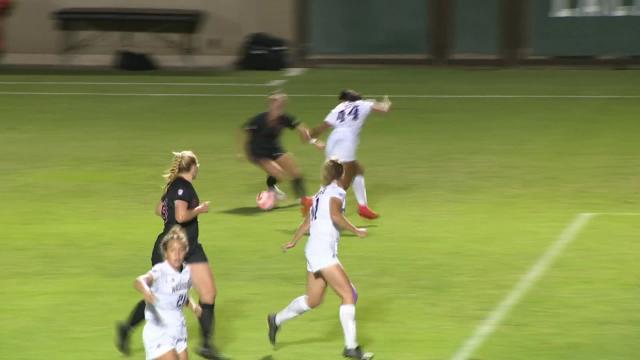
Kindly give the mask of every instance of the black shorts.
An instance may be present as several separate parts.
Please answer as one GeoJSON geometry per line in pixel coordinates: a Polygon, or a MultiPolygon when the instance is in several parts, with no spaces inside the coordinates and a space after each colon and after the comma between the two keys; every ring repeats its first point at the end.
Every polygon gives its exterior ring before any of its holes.
{"type": "Polygon", "coordinates": [[[273,148],[271,149],[255,150],[251,150],[250,154],[253,162],[257,162],[261,159],[265,159],[276,160],[287,152],[281,148],[273,148]]]}
{"type": "MultiPolygon", "coordinates": [[[[195,263],[208,262],[208,259],[201,244],[198,241],[194,244],[189,244],[189,250],[185,257],[185,263],[195,263]]],[[[151,262],[153,266],[164,261],[164,257],[160,248],[160,243],[162,239],[163,235],[161,234],[156,242],[152,251],[151,262]]]]}

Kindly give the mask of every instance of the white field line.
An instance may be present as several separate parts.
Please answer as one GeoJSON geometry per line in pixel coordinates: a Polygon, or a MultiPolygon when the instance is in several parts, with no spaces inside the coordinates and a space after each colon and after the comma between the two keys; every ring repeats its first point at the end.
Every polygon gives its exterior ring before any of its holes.
{"type": "Polygon", "coordinates": [[[191,83],[181,82],[96,82],[74,81],[0,81],[0,85],[107,85],[130,86],[140,86],[138,85],[147,86],[212,86],[255,87],[271,86],[267,83],[209,83],[189,82],[191,83]]]}
{"type": "MultiPolygon", "coordinates": [[[[155,97],[264,97],[266,94],[224,94],[202,93],[116,93],[94,92],[61,92],[39,91],[34,92],[26,91],[0,91],[0,95],[4,95],[27,96],[31,95],[52,96],[132,96],[155,97]]],[[[640,99],[640,95],[412,95],[408,94],[406,95],[387,95],[391,98],[436,99],[463,99],[467,98],[476,99],[558,99],[640,99]]],[[[335,94],[287,94],[291,97],[335,97],[335,94]]],[[[385,96],[378,94],[368,94],[369,97],[380,97],[385,96]]]]}
{"type": "Polygon", "coordinates": [[[273,80],[267,83],[267,86],[273,86],[275,87],[280,86],[286,83],[287,81],[288,80],[279,79],[277,80],[273,80]]]}
{"type": "Polygon", "coordinates": [[[299,76],[303,74],[307,71],[307,68],[287,68],[285,71],[285,76],[290,77],[295,76],[299,76]]]}
{"type": "MultiPolygon", "coordinates": [[[[287,68],[285,71],[284,76],[286,77],[299,76],[303,74],[307,71],[307,68],[287,68]]],[[[286,79],[276,79],[278,80],[273,80],[267,83],[267,86],[271,86],[276,87],[284,85],[288,80],[286,79]]]]}
{"type": "Polygon", "coordinates": [[[500,324],[503,319],[542,275],[555,259],[577,236],[582,229],[588,224],[590,220],[596,216],[640,216],[640,213],[614,212],[605,212],[601,213],[582,213],[577,215],[574,219],[563,231],[558,238],[520,280],[511,291],[483,322],[478,326],[473,334],[458,350],[450,360],[467,360],[478,348],[493,332],[500,324]]]}
{"type": "Polygon", "coordinates": [[[451,360],[467,360],[476,350],[493,332],[512,308],[520,301],[523,296],[542,275],[555,259],[576,237],[580,230],[597,214],[591,213],[582,213],[577,215],[567,227],[562,232],[557,239],[518,282],[515,286],[490,314],[476,329],[472,336],[465,341],[465,342],[452,357],[451,360]]]}

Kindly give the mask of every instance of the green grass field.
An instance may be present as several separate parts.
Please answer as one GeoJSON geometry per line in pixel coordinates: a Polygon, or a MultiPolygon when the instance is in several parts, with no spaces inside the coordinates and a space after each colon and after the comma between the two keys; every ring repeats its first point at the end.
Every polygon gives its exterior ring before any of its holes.
{"type": "MultiPolygon", "coordinates": [[[[330,292],[321,307],[284,326],[276,350],[267,341],[265,316],[304,292],[305,268],[303,245],[284,255],[279,246],[288,240],[301,219],[297,206],[265,213],[254,211],[256,194],[265,187],[263,172],[236,157],[236,129],[249,117],[265,108],[265,99],[257,96],[197,96],[204,94],[235,95],[267,94],[268,86],[68,84],[64,82],[261,83],[284,78],[281,73],[237,72],[205,75],[0,73],[0,184],[2,228],[0,334],[0,357],[16,359],[120,359],[113,343],[115,321],[123,319],[140,296],[132,289],[133,278],[149,269],[149,254],[162,222],[152,213],[163,184],[160,176],[170,164],[172,150],[192,149],[200,156],[201,170],[196,184],[201,200],[212,200],[212,212],[200,217],[201,240],[213,265],[219,290],[217,305],[217,344],[236,360],[339,359],[343,344],[336,296],[330,292]],[[172,96],[136,96],[165,93],[172,96]]],[[[338,90],[349,86],[366,94],[389,94],[395,105],[392,114],[371,116],[364,130],[358,156],[365,167],[370,205],[383,216],[372,223],[357,218],[353,195],[349,190],[347,214],[357,225],[369,226],[370,236],[362,240],[345,233],[341,243],[341,259],[360,292],[357,317],[359,342],[379,359],[450,359],[580,212],[640,213],[640,151],[637,144],[640,131],[640,72],[604,70],[490,70],[413,68],[313,69],[281,86],[292,95],[288,110],[309,125],[317,125],[335,103],[338,90]],[[403,97],[399,95],[542,95],[546,97],[403,97]],[[628,98],[561,97],[568,95],[616,95],[628,98]]],[[[592,218],[472,355],[476,360],[513,359],[559,360],[634,359],[640,355],[640,273],[639,216],[600,215],[592,218]]],[[[300,142],[294,132],[287,132],[283,140],[305,173],[309,190],[317,190],[323,154],[300,142]]],[[[140,328],[133,336],[134,359],[144,358],[140,328]]],[[[199,335],[195,319],[188,313],[191,350],[196,346],[199,335]]]]}

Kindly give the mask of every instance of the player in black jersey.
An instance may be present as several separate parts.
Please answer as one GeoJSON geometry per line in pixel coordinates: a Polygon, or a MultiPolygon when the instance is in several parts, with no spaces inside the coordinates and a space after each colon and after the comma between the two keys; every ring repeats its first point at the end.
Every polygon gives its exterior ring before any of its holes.
{"type": "Polygon", "coordinates": [[[309,130],[293,117],[284,112],[287,100],[287,95],[278,91],[273,93],[268,97],[269,103],[269,111],[258,114],[248,121],[241,132],[243,136],[243,150],[248,160],[255,164],[267,173],[267,185],[269,190],[274,192],[280,201],[285,194],[276,186],[277,182],[288,178],[292,179],[293,188],[302,205],[303,215],[306,215],[311,204],[311,198],[307,197],[302,175],[296,164],[292,155],[284,150],[280,142],[280,136],[284,128],[297,129],[302,140],[311,144],[320,150],[324,149],[324,144],[309,136],[309,130]]]}
{"type": "MultiPolygon", "coordinates": [[[[187,236],[189,244],[189,250],[185,257],[185,261],[190,265],[194,286],[198,292],[202,313],[199,321],[203,340],[202,345],[198,350],[198,354],[208,359],[222,359],[213,345],[212,338],[214,327],[214,309],[216,290],[214,278],[202,245],[198,242],[198,215],[209,212],[209,201],[201,202],[191,182],[197,177],[199,164],[195,155],[190,151],[175,152],[172,167],[165,176],[167,180],[164,193],[156,208],[156,214],[162,217],[164,224],[164,229],[158,236],[153,249],[151,258],[152,266],[163,261],[160,245],[162,238],[174,225],[178,224],[182,226],[187,236]]],[[[139,301],[126,322],[117,324],[118,349],[125,354],[129,354],[129,336],[134,327],[144,320],[145,301],[139,301]]]]}

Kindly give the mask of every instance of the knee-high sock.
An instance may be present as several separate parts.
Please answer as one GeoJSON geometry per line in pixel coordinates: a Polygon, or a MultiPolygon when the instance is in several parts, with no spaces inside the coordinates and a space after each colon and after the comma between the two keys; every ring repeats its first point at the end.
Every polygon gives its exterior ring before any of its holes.
{"type": "Polygon", "coordinates": [[[354,179],[352,184],[354,193],[357,201],[359,205],[367,205],[367,200],[365,183],[364,176],[362,175],[357,175],[354,179]]]}
{"type": "Polygon", "coordinates": [[[296,298],[286,307],[278,313],[276,315],[276,320],[275,318],[276,325],[280,326],[281,324],[298,316],[303,314],[311,309],[307,303],[307,296],[303,295],[296,298]]]}
{"type": "Polygon", "coordinates": [[[199,303],[202,309],[202,313],[199,319],[199,321],[203,343],[206,346],[211,344],[211,340],[215,326],[215,313],[214,315],[215,304],[209,304],[199,303]]]}
{"type": "Polygon", "coordinates": [[[357,348],[356,335],[355,304],[347,304],[342,306],[341,304],[339,313],[340,321],[343,329],[345,341],[345,347],[349,349],[357,348]]]}
{"type": "Polygon", "coordinates": [[[301,178],[296,178],[292,180],[292,182],[293,188],[295,193],[298,198],[302,198],[306,195],[306,191],[304,186],[304,182],[303,178],[299,177],[301,178]]]}
{"type": "Polygon", "coordinates": [[[273,188],[277,183],[277,178],[273,176],[269,175],[267,178],[267,183],[268,189],[273,189],[273,188]]]}
{"type": "Polygon", "coordinates": [[[129,328],[133,328],[143,321],[145,318],[145,313],[144,315],[146,304],[144,300],[140,300],[135,306],[130,315],[126,323],[129,327],[129,328]]]}

